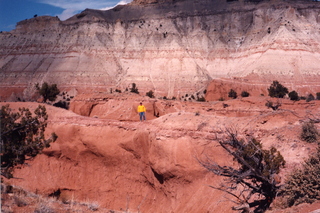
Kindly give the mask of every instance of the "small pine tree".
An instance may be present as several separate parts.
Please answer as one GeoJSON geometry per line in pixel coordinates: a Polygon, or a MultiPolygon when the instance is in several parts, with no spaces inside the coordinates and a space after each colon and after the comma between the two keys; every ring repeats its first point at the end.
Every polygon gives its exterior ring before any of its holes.
{"type": "Polygon", "coordinates": [[[268,87],[269,96],[271,97],[282,98],[288,93],[288,89],[282,85],[277,81],[273,81],[273,82],[269,88],[268,87]]]}
{"type": "Polygon", "coordinates": [[[290,99],[290,100],[294,101],[298,101],[299,100],[299,96],[297,92],[293,90],[294,91],[291,91],[288,95],[290,99]]]}
{"type": "Polygon", "coordinates": [[[49,85],[47,82],[44,82],[40,88],[38,83],[35,85],[36,89],[43,98],[43,102],[46,102],[47,100],[51,101],[55,101],[57,97],[57,96],[60,92],[56,84],[49,85]]]}
{"type": "Polygon", "coordinates": [[[57,135],[53,132],[50,139],[45,139],[44,133],[47,126],[47,121],[48,117],[45,106],[39,105],[37,109],[34,112],[34,117],[28,108],[19,108],[19,112],[14,112],[9,108],[9,104],[1,107],[0,115],[1,135],[1,141],[0,145],[1,155],[1,175],[7,178],[12,178],[12,172],[16,166],[25,164],[25,161],[33,159],[36,155],[40,154],[43,149],[49,147],[51,142],[53,142],[57,139],[57,135]]]}
{"type": "Polygon", "coordinates": [[[232,88],[229,92],[228,97],[235,99],[237,98],[237,94],[232,88]]]}
{"type": "Polygon", "coordinates": [[[132,83],[132,87],[130,91],[130,92],[134,93],[139,94],[138,88],[137,88],[135,83],[132,83]]]}

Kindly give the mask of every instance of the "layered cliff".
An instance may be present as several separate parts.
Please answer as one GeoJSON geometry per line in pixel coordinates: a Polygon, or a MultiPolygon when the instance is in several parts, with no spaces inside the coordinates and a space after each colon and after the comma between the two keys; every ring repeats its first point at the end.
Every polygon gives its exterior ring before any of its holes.
{"type": "Polygon", "coordinates": [[[108,11],[86,10],[63,22],[55,17],[38,17],[19,22],[14,31],[0,33],[0,73],[1,99],[5,101],[12,93],[20,94],[22,99],[28,99],[32,95],[34,83],[48,82],[57,84],[61,88],[75,88],[79,91],[98,90],[109,91],[110,88],[123,90],[135,83],[142,93],[153,89],[156,96],[177,97],[206,89],[212,79],[236,77],[254,79],[254,84],[266,86],[276,79],[280,79],[291,89],[312,88],[319,87],[320,53],[320,28],[319,19],[320,3],[308,1],[261,1],[257,2],[243,1],[204,0],[164,1],[144,1],[138,0],[126,5],[117,7],[108,11]]]}

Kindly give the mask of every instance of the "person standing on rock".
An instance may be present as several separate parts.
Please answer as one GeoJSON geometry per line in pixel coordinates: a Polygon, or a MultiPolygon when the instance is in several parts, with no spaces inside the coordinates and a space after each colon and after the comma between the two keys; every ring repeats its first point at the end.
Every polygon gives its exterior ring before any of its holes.
{"type": "Polygon", "coordinates": [[[141,102],[139,106],[138,104],[137,112],[138,111],[140,119],[140,121],[146,120],[145,114],[146,110],[145,106],[144,106],[141,102]]]}

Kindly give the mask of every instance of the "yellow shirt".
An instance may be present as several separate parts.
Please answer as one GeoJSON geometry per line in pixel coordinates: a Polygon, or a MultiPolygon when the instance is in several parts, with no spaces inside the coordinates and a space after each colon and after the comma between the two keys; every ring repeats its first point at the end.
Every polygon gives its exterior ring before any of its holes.
{"type": "Polygon", "coordinates": [[[137,110],[139,113],[142,112],[146,112],[146,109],[144,105],[139,105],[137,109],[137,110]]]}

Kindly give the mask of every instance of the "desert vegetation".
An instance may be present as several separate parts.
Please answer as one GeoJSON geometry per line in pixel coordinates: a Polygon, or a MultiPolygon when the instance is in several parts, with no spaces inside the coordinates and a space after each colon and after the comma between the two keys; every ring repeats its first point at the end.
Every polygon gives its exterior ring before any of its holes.
{"type": "Polygon", "coordinates": [[[42,150],[49,147],[51,142],[53,142],[57,139],[57,135],[54,133],[52,133],[50,138],[46,139],[44,133],[47,126],[47,122],[48,116],[45,107],[40,105],[38,107],[34,112],[34,117],[28,108],[19,108],[19,112],[12,112],[8,104],[1,107],[0,123],[1,121],[1,175],[7,178],[12,178],[12,172],[16,166],[23,165],[25,161],[33,159],[36,156],[41,153],[42,150]]]}
{"type": "Polygon", "coordinates": [[[298,93],[297,92],[293,90],[294,91],[289,92],[288,97],[289,95],[290,100],[294,101],[298,101],[300,99],[298,93]]]}
{"type": "Polygon", "coordinates": [[[280,187],[277,177],[280,171],[285,165],[285,161],[283,157],[277,149],[273,147],[269,149],[263,149],[261,143],[253,137],[251,137],[244,139],[239,139],[236,130],[232,129],[225,129],[226,136],[218,142],[227,153],[240,165],[238,168],[224,165],[220,165],[210,159],[200,160],[199,162],[207,169],[217,175],[225,177],[229,180],[219,186],[211,186],[212,188],[227,192],[230,195],[234,198],[234,203],[239,205],[232,208],[235,210],[243,210],[243,212],[250,212],[252,207],[256,213],[261,212],[265,212],[276,197],[278,191],[280,187]]]}
{"type": "Polygon", "coordinates": [[[43,101],[44,103],[48,101],[47,100],[51,101],[55,101],[57,97],[57,96],[60,92],[60,91],[55,83],[51,85],[46,82],[44,82],[40,87],[38,83],[35,85],[36,89],[43,98],[43,101]]]}
{"type": "Polygon", "coordinates": [[[154,93],[151,89],[150,91],[146,93],[146,97],[147,96],[151,98],[155,98],[154,93]]]}
{"type": "Polygon", "coordinates": [[[308,159],[304,162],[301,168],[298,168],[291,172],[291,173],[287,179],[282,192],[284,196],[286,201],[285,205],[291,207],[289,206],[297,205],[303,203],[313,203],[320,198],[320,157],[320,148],[319,146],[316,153],[315,153],[308,159]]]}
{"type": "Polygon", "coordinates": [[[60,200],[53,197],[49,197],[30,192],[20,187],[4,183],[1,183],[1,195],[2,199],[1,212],[6,213],[15,212],[15,210],[26,212],[43,213],[69,212],[92,212],[115,213],[121,213],[124,211],[116,211],[108,209],[103,208],[96,202],[87,200],[83,201],[67,200],[60,200]]]}
{"type": "Polygon", "coordinates": [[[241,93],[241,97],[249,97],[250,95],[250,93],[246,91],[242,91],[241,93]]]}
{"type": "Polygon", "coordinates": [[[278,100],[275,102],[268,100],[267,101],[265,105],[266,106],[269,108],[271,108],[273,110],[278,110],[281,105],[282,105],[280,101],[278,100]]]}
{"type": "Polygon", "coordinates": [[[288,89],[281,84],[277,81],[273,81],[273,82],[268,89],[269,95],[271,97],[282,98],[288,93],[288,89]]]}
{"type": "Polygon", "coordinates": [[[318,142],[319,137],[320,135],[315,125],[315,122],[313,120],[309,120],[309,121],[303,123],[301,132],[300,134],[301,140],[305,141],[309,143],[318,142]]]}
{"type": "Polygon", "coordinates": [[[238,97],[236,96],[238,96],[236,91],[232,89],[231,88],[228,94],[228,97],[235,99],[238,97]]]}
{"type": "Polygon", "coordinates": [[[132,87],[130,88],[130,92],[134,93],[139,94],[139,92],[136,84],[134,83],[132,83],[132,87]]]}
{"type": "Polygon", "coordinates": [[[308,94],[307,99],[306,97],[306,102],[309,102],[315,100],[315,98],[313,94],[308,94]]]}

